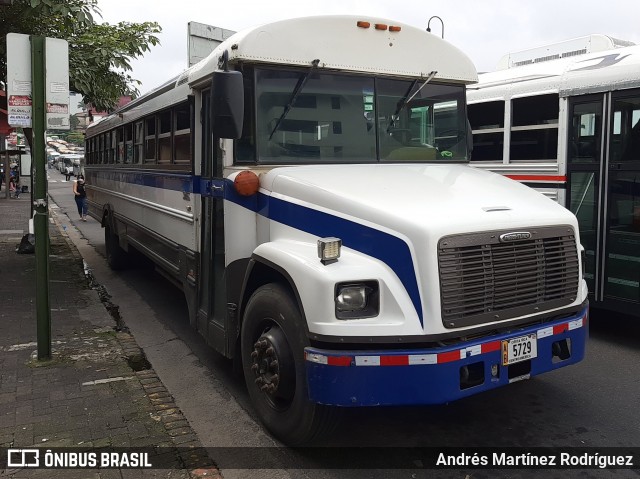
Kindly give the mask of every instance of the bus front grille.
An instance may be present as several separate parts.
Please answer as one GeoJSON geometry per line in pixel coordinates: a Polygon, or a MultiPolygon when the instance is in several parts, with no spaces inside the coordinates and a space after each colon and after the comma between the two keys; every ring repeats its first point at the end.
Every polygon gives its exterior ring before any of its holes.
{"type": "Polygon", "coordinates": [[[579,265],[575,234],[571,226],[550,227],[523,229],[516,232],[499,231],[449,236],[441,239],[438,246],[441,304],[443,322],[446,328],[460,327],[510,319],[567,305],[576,300],[579,284],[579,265]]]}

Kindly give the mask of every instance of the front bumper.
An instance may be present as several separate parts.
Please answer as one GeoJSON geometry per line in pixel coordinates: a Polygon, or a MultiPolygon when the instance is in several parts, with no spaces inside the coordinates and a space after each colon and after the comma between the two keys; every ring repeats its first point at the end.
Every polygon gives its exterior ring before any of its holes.
{"type": "Polygon", "coordinates": [[[541,325],[529,326],[507,333],[444,347],[411,350],[345,351],[326,350],[310,347],[305,348],[306,369],[309,395],[311,401],[321,404],[342,406],[415,405],[443,404],[579,362],[584,358],[588,329],[587,319],[588,311],[587,307],[571,317],[541,325]],[[507,366],[503,365],[503,341],[524,336],[535,333],[537,345],[537,357],[507,366]]]}

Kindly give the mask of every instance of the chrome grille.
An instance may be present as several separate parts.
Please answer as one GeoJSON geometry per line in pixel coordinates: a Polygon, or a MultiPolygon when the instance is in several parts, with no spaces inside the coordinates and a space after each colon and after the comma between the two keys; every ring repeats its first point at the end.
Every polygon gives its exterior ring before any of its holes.
{"type": "Polygon", "coordinates": [[[509,237],[509,232],[500,231],[451,236],[440,239],[438,252],[442,316],[445,327],[452,328],[508,319],[570,304],[576,299],[579,281],[579,264],[575,236],[572,228],[568,226],[517,230],[532,234],[530,239],[501,242],[500,237],[509,237]]]}

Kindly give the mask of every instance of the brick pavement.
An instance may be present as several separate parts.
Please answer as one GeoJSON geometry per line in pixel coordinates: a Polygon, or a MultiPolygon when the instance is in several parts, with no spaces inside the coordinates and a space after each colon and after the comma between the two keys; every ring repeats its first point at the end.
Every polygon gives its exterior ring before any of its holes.
{"type": "Polygon", "coordinates": [[[44,469],[6,469],[6,458],[0,457],[0,476],[15,479],[38,477],[126,478],[133,477],[221,477],[197,437],[131,335],[116,328],[116,323],[106,310],[99,295],[85,276],[82,259],[75,247],[53,221],[50,222],[50,302],[52,329],[52,359],[38,362],[36,354],[35,254],[16,254],[16,246],[28,228],[30,194],[24,194],[18,199],[0,197],[0,447],[72,447],[90,451],[94,448],[159,446],[153,450],[152,463],[161,464],[163,469],[48,470],[44,469]]]}

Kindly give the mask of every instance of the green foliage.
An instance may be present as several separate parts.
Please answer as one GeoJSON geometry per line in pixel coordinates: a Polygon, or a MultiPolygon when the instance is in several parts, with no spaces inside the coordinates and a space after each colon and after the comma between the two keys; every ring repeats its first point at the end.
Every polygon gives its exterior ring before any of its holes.
{"type": "Polygon", "coordinates": [[[162,28],[155,22],[132,23],[122,22],[115,25],[97,23],[94,19],[94,14],[100,15],[98,0],[14,0],[14,5],[0,8],[0,79],[6,79],[6,33],[18,33],[66,39],[69,43],[70,89],[82,94],[85,103],[90,103],[99,110],[113,110],[120,96],[129,95],[135,98],[139,93],[137,86],[141,83],[130,76],[131,69],[130,60],[140,57],[152,47],[159,44],[158,34],[162,28]]]}
{"type": "Polygon", "coordinates": [[[80,122],[77,116],[73,115],[70,115],[69,120],[70,118],[70,130],[73,131],[77,128],[80,122]]]}
{"type": "Polygon", "coordinates": [[[71,131],[66,137],[66,141],[74,144],[80,146],[84,146],[84,140],[85,142],[84,134],[80,132],[71,131]]]}

